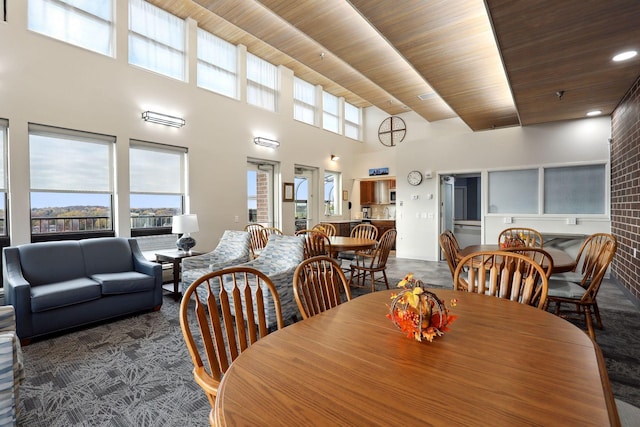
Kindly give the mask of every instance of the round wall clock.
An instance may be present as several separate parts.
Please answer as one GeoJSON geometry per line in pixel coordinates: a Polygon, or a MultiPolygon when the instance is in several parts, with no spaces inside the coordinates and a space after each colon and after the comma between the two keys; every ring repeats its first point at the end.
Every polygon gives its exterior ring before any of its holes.
{"type": "Polygon", "coordinates": [[[409,172],[407,176],[408,183],[415,186],[420,184],[422,181],[423,177],[421,172],[415,170],[410,172],[409,172]]]}
{"type": "Polygon", "coordinates": [[[379,141],[386,146],[393,147],[403,140],[406,134],[406,126],[404,121],[402,118],[395,116],[391,116],[384,119],[379,126],[378,133],[379,141]]]}

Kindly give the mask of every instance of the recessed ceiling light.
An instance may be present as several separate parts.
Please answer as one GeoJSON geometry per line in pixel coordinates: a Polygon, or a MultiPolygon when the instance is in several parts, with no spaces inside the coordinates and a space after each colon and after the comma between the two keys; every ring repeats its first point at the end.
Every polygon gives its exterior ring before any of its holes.
{"type": "Polygon", "coordinates": [[[626,51],[618,54],[613,57],[613,61],[618,62],[627,60],[632,58],[636,56],[638,51],[632,50],[628,51],[626,51]]]}
{"type": "Polygon", "coordinates": [[[586,116],[596,116],[602,114],[602,111],[600,110],[595,110],[587,112],[586,116]]]}

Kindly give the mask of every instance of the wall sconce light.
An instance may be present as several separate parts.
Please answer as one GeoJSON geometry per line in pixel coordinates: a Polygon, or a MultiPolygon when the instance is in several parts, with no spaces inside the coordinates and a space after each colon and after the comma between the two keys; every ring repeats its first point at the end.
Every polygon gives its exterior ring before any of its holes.
{"type": "Polygon", "coordinates": [[[254,140],[254,144],[270,148],[278,148],[280,144],[278,141],[265,138],[261,137],[255,137],[254,140]]]}
{"type": "Polygon", "coordinates": [[[146,111],[142,113],[142,117],[145,121],[179,128],[185,125],[185,120],[181,118],[150,111],[146,111]]]}
{"type": "Polygon", "coordinates": [[[331,157],[331,161],[338,161],[340,158],[340,156],[332,154],[331,157]]]}

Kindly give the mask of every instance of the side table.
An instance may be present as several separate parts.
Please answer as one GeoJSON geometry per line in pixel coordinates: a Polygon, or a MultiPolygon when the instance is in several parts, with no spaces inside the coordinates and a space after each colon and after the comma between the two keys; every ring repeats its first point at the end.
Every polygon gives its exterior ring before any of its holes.
{"type": "Polygon", "coordinates": [[[171,263],[173,267],[173,289],[170,288],[171,284],[163,285],[163,288],[168,291],[173,293],[174,298],[176,301],[180,299],[181,293],[179,287],[181,271],[181,263],[182,259],[190,257],[204,254],[204,252],[192,251],[187,252],[176,249],[169,250],[165,250],[156,252],[155,255],[157,263],[171,263]]]}

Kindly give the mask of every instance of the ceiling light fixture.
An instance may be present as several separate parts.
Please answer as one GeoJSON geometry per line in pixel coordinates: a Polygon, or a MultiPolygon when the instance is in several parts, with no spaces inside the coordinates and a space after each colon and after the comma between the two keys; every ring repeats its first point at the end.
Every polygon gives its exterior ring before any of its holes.
{"type": "Polygon", "coordinates": [[[179,128],[185,125],[185,120],[181,118],[150,111],[146,111],[142,113],[142,117],[145,121],[179,128]]]}
{"type": "Polygon", "coordinates": [[[336,161],[340,159],[340,156],[332,154],[331,157],[331,161],[336,161]]]}
{"type": "Polygon", "coordinates": [[[254,144],[270,148],[278,148],[280,144],[278,141],[266,138],[260,137],[255,137],[254,140],[254,144]]]}
{"type": "Polygon", "coordinates": [[[586,115],[591,117],[592,116],[597,116],[602,114],[602,111],[600,110],[594,110],[587,112],[587,114],[586,115]]]}
{"type": "Polygon", "coordinates": [[[620,53],[615,55],[612,59],[613,61],[618,62],[624,61],[632,58],[636,56],[638,51],[632,50],[629,51],[622,52],[620,53]]]}

